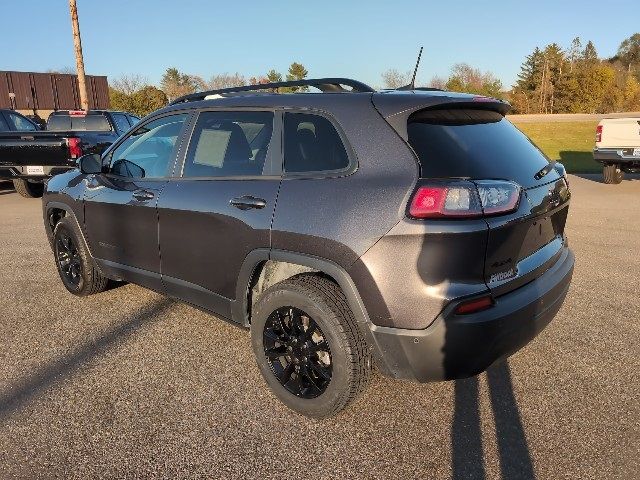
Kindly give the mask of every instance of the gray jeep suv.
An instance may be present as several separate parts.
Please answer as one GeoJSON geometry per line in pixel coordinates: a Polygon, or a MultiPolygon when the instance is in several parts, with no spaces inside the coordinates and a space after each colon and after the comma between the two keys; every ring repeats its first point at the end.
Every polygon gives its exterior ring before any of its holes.
{"type": "Polygon", "coordinates": [[[564,301],[575,263],[564,234],[570,195],[563,165],[551,162],[503,116],[510,106],[496,99],[433,90],[377,91],[355,80],[333,78],[240,87],[189,95],[146,117],[101,155],[81,157],[78,169],[50,179],[43,198],[44,220],[62,282],[71,293],[83,296],[103,291],[109,280],[131,282],[188,302],[249,329],[259,369],[273,392],[291,409],[318,419],[338,413],[365,388],[374,364],[384,375],[421,382],[471,377],[525,345],[550,322],[564,301]],[[278,89],[297,90],[296,94],[280,94],[278,89]],[[321,93],[307,93],[312,86],[321,93]]]}

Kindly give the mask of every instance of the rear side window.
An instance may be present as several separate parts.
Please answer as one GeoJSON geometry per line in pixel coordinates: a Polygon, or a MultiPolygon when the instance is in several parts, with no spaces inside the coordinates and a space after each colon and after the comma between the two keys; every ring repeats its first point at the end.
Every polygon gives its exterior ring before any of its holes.
{"type": "Polygon", "coordinates": [[[130,127],[129,123],[125,114],[112,114],[112,117],[115,124],[119,133],[125,133],[130,127]]]}
{"type": "Polygon", "coordinates": [[[99,115],[51,115],[48,120],[47,125],[47,130],[56,131],[64,131],[68,130],[83,131],[110,131],[112,130],[111,126],[106,117],[106,116],[98,114],[99,115]]]}
{"type": "Polygon", "coordinates": [[[322,116],[298,113],[286,113],[284,121],[284,168],[287,173],[320,172],[342,170],[349,166],[349,158],[340,136],[330,121],[322,116]]]}
{"type": "Polygon", "coordinates": [[[504,179],[516,181],[525,187],[534,183],[534,175],[548,165],[548,160],[531,141],[499,113],[490,111],[466,109],[421,110],[410,117],[407,128],[409,142],[419,158],[422,178],[437,178],[460,177],[476,179],[504,179]]]}
{"type": "Polygon", "coordinates": [[[3,116],[2,112],[0,112],[0,131],[9,131],[9,127],[3,116]]]}
{"type": "Polygon", "coordinates": [[[273,129],[273,112],[202,112],[199,116],[191,139],[183,173],[183,177],[257,176],[262,174],[273,129]]]}

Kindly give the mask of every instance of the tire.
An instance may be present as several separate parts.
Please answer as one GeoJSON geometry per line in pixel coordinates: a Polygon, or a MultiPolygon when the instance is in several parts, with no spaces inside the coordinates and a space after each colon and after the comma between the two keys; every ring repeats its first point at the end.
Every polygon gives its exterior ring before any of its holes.
{"type": "Polygon", "coordinates": [[[42,197],[44,189],[44,183],[38,183],[30,182],[24,179],[14,179],[13,184],[16,191],[22,196],[26,198],[38,198],[42,197]]]}
{"type": "Polygon", "coordinates": [[[61,279],[66,289],[71,293],[78,296],[86,296],[102,292],[107,288],[108,280],[97,269],[90,255],[75,221],[68,217],[63,217],[54,229],[53,242],[54,259],[61,279]]]}
{"type": "Polygon", "coordinates": [[[260,371],[269,387],[286,406],[303,415],[319,419],[335,415],[353,401],[366,387],[370,379],[372,366],[371,353],[342,292],[336,284],[325,278],[316,275],[302,274],[274,285],[265,291],[256,303],[252,317],[251,331],[252,345],[260,371]],[[301,358],[290,346],[285,327],[289,318],[289,332],[294,331],[296,312],[300,312],[303,328],[301,335],[308,339],[303,342],[298,339],[297,348],[303,352],[301,358]],[[281,379],[285,377],[288,369],[290,380],[282,383],[281,379]],[[282,329],[269,330],[272,325],[282,325],[282,329]],[[275,342],[273,337],[279,330],[283,332],[275,342]],[[303,387],[298,393],[294,393],[298,384],[303,387]],[[282,322],[277,321],[278,313],[282,314],[282,322]],[[270,359],[265,349],[273,353],[270,359]],[[283,351],[281,358],[273,359],[283,351]],[[328,371],[330,379],[325,378],[328,371]]]}
{"type": "Polygon", "coordinates": [[[603,168],[603,176],[605,184],[618,184],[622,181],[624,174],[620,169],[619,165],[605,165],[603,168]]]}

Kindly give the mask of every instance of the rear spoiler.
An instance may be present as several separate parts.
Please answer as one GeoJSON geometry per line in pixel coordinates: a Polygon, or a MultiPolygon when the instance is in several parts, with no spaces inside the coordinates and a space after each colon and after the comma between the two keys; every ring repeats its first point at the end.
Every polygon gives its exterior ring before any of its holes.
{"type": "Polygon", "coordinates": [[[432,92],[427,95],[408,94],[399,99],[397,95],[388,95],[383,92],[373,94],[372,101],[375,108],[404,140],[408,141],[407,126],[409,117],[414,113],[421,110],[438,109],[473,109],[494,111],[504,116],[511,108],[510,103],[490,97],[478,96],[448,92],[432,92]]]}

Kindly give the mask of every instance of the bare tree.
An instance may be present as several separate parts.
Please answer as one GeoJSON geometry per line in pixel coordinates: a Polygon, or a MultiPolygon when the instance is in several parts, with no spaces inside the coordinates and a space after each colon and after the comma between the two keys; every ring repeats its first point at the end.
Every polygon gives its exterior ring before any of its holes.
{"type": "Polygon", "coordinates": [[[443,78],[438,76],[434,76],[430,81],[427,86],[432,88],[436,88],[444,90],[446,89],[446,86],[447,80],[443,78]]]}
{"type": "Polygon", "coordinates": [[[408,85],[411,81],[412,76],[412,72],[410,71],[403,73],[400,72],[396,69],[390,69],[382,73],[382,77],[384,84],[386,88],[395,89],[404,86],[408,85]]]}
{"type": "Polygon", "coordinates": [[[89,109],[88,97],[87,92],[83,57],[79,25],[76,0],[69,0],[70,11],[72,27],[77,71],[81,108],[86,111],[89,109]]]}
{"type": "Polygon", "coordinates": [[[237,72],[233,74],[224,73],[213,75],[208,83],[208,87],[213,90],[246,85],[247,81],[245,77],[237,72]]]}
{"type": "Polygon", "coordinates": [[[111,82],[111,87],[127,95],[130,95],[137,91],[141,90],[144,87],[149,85],[148,78],[139,74],[125,74],[111,82]]]}
{"type": "Polygon", "coordinates": [[[60,68],[54,69],[49,69],[45,70],[46,73],[63,74],[76,74],[76,70],[74,67],[70,66],[65,66],[60,68]]]}

